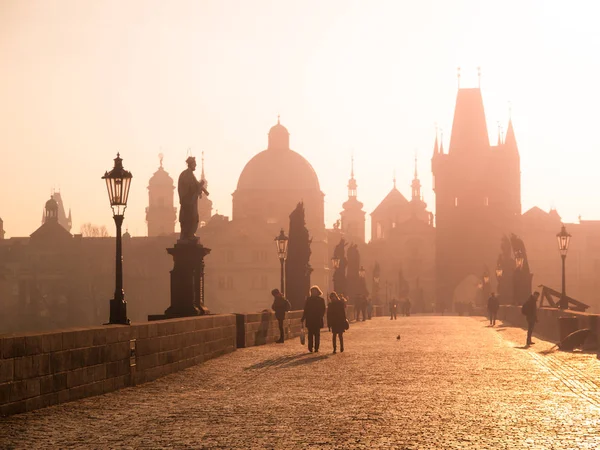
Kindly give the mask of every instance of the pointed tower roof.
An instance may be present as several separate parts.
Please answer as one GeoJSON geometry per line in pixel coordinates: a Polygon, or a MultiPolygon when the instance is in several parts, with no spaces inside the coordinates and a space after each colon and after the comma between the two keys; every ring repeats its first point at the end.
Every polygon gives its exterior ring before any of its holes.
{"type": "Polygon", "coordinates": [[[396,187],[395,182],[395,176],[394,178],[394,185],[390,192],[386,196],[375,209],[371,214],[371,216],[376,215],[395,208],[406,207],[410,202],[400,193],[396,187]]]}
{"type": "Polygon", "coordinates": [[[479,88],[467,88],[458,90],[454,116],[449,148],[449,154],[473,155],[482,152],[490,147],[483,102],[481,92],[479,88]]]}
{"type": "Polygon", "coordinates": [[[433,154],[434,158],[439,152],[438,139],[438,135],[437,130],[436,128],[436,133],[434,145],[433,154]]]}
{"type": "Polygon", "coordinates": [[[507,152],[508,151],[518,153],[518,149],[512,121],[510,118],[509,121],[505,139],[504,141],[504,145],[507,152]]]}
{"type": "Polygon", "coordinates": [[[414,176],[413,180],[411,184],[412,192],[412,200],[413,202],[420,201],[421,199],[421,185],[420,181],[418,177],[417,159],[417,155],[415,153],[415,157],[414,164],[415,162],[414,172],[414,176]]]}
{"type": "Polygon", "coordinates": [[[202,182],[203,180],[206,188],[208,184],[205,176],[204,163],[204,151],[202,151],[201,154],[201,175],[200,179],[202,182]]]}

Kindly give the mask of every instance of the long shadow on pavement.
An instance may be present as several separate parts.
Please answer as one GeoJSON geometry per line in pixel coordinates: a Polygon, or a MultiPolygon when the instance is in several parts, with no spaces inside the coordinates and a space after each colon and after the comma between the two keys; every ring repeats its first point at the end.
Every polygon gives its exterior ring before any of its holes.
{"type": "Polygon", "coordinates": [[[248,367],[244,368],[244,370],[250,370],[263,368],[267,367],[280,366],[302,357],[307,356],[304,352],[299,354],[282,356],[281,357],[273,358],[261,361],[248,367]]]}
{"type": "Polygon", "coordinates": [[[318,355],[320,356],[315,356],[308,358],[303,359],[294,361],[281,365],[280,367],[284,368],[295,367],[307,364],[309,364],[329,358],[329,356],[327,355],[318,355]]]}

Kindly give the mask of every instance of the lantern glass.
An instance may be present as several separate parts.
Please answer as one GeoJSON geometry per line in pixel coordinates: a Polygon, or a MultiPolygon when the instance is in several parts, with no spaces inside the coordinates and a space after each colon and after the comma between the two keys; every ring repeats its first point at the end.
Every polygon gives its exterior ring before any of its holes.
{"type": "Polygon", "coordinates": [[[496,276],[497,278],[501,278],[503,273],[503,269],[500,267],[499,267],[495,270],[496,276]]]}
{"type": "Polygon", "coordinates": [[[332,265],[334,269],[339,269],[340,265],[340,258],[334,257],[330,260],[332,261],[332,265]]]}
{"type": "Polygon", "coordinates": [[[287,257],[288,242],[289,240],[287,236],[285,234],[283,229],[281,229],[280,233],[275,239],[278,257],[281,260],[285,260],[287,257]]]}
{"type": "Polygon", "coordinates": [[[380,279],[380,277],[373,277],[373,281],[376,283],[379,283],[380,279]]]}
{"type": "Polygon", "coordinates": [[[361,266],[358,273],[359,275],[359,277],[364,278],[366,273],[366,270],[361,266]]]}
{"type": "Polygon", "coordinates": [[[483,283],[486,284],[489,282],[489,275],[485,274],[483,276],[483,283]]]}
{"type": "Polygon", "coordinates": [[[523,256],[521,252],[517,252],[515,255],[515,265],[517,269],[519,269],[523,268],[524,260],[523,256]]]}
{"type": "Polygon", "coordinates": [[[113,215],[118,216],[123,216],[127,205],[128,198],[132,176],[131,172],[124,170],[119,153],[114,160],[114,167],[110,172],[106,172],[102,178],[106,181],[107,188],[110,204],[113,210],[113,215]]]}
{"type": "Polygon", "coordinates": [[[566,256],[567,254],[570,242],[571,235],[567,232],[565,227],[566,226],[562,225],[561,230],[556,236],[557,236],[557,240],[559,251],[562,256],[566,256]]]}

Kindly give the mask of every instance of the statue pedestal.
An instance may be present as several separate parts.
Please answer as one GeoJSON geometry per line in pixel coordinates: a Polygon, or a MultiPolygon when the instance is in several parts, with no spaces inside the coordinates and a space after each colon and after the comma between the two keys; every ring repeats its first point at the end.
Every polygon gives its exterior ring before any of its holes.
{"type": "Polygon", "coordinates": [[[165,311],[164,315],[150,315],[147,320],[156,320],[183,317],[195,316],[209,314],[209,310],[204,306],[204,257],[210,253],[210,249],[204,247],[197,242],[182,241],[178,241],[173,248],[167,248],[167,252],[174,257],[174,267],[171,272],[171,282],[170,286],[171,294],[171,306],[165,311]]]}

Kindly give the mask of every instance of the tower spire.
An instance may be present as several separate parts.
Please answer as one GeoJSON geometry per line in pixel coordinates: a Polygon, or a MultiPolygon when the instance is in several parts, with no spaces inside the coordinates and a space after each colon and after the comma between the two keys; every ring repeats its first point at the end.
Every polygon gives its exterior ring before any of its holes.
{"type": "Polygon", "coordinates": [[[394,169],[393,174],[393,188],[396,189],[396,169],[394,169]]]}
{"type": "Polygon", "coordinates": [[[351,175],[348,184],[348,197],[351,198],[356,198],[357,196],[357,183],[354,177],[354,157],[352,152],[351,159],[351,175]]]}
{"type": "Polygon", "coordinates": [[[414,179],[417,179],[418,177],[417,161],[418,162],[417,152],[415,149],[415,156],[414,160],[415,164],[414,169],[414,179]]]}
{"type": "Polygon", "coordinates": [[[204,151],[202,151],[201,154],[201,180],[204,180],[206,185],[206,181],[204,169],[204,151]]]}
{"type": "Polygon", "coordinates": [[[420,181],[418,178],[418,171],[417,164],[418,162],[417,153],[415,150],[415,159],[414,178],[411,185],[412,191],[412,201],[415,202],[421,200],[421,186],[420,181]]]}

